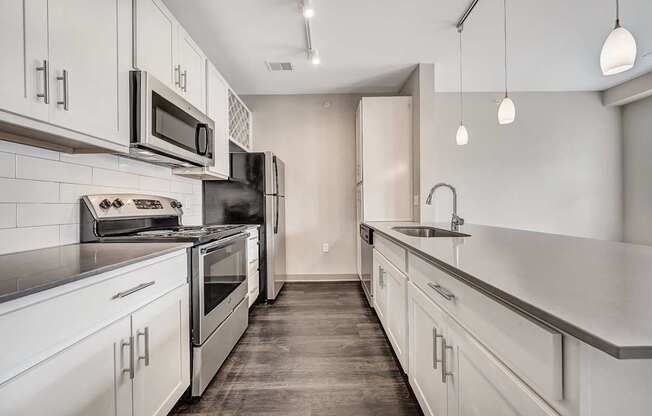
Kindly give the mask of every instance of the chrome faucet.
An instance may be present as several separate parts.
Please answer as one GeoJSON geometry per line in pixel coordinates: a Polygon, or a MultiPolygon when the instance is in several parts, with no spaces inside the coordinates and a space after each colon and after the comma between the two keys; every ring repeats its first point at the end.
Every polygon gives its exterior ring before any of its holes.
{"type": "Polygon", "coordinates": [[[437,189],[441,187],[445,187],[450,189],[452,193],[453,197],[453,210],[451,222],[451,231],[459,231],[459,226],[464,224],[464,219],[457,215],[457,194],[456,190],[452,185],[445,183],[438,183],[432,187],[426,200],[426,204],[431,205],[434,194],[437,189]]]}

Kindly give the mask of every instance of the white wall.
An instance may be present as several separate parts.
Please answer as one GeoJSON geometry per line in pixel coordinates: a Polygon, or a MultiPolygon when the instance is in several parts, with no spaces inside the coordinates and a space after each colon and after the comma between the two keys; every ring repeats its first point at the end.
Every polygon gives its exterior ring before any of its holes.
{"type": "Polygon", "coordinates": [[[286,194],[287,270],[291,278],[349,278],[356,273],[355,244],[355,109],[360,96],[348,95],[298,95],[286,96],[274,95],[270,96],[244,96],[244,100],[254,113],[254,145],[256,151],[274,151],[285,163],[286,194]],[[330,244],[330,253],[321,253],[322,243],[330,244]]]}
{"type": "Polygon", "coordinates": [[[98,193],[138,192],[173,197],[184,203],[184,224],[201,224],[202,200],[201,181],[172,176],[170,169],[122,157],[101,154],[87,155],[71,155],[0,140],[0,254],[40,248],[79,242],[79,199],[82,195],[98,193]]]}
{"type": "MultiPolygon", "coordinates": [[[[465,93],[465,123],[470,135],[470,143],[462,147],[455,145],[455,134],[459,124],[459,97],[452,93],[435,94],[435,138],[421,142],[422,204],[430,187],[437,182],[444,181],[456,186],[460,194],[460,212],[467,222],[605,239],[622,240],[623,205],[622,184],[622,136],[620,110],[602,106],[600,94],[596,92],[566,92],[562,93],[515,93],[513,98],[517,106],[517,121],[510,126],[499,126],[496,117],[499,93],[465,93]]],[[[435,206],[422,206],[422,221],[450,221],[451,195],[442,189],[438,191],[435,206]]]]}
{"type": "Polygon", "coordinates": [[[624,153],[624,207],[625,211],[624,234],[624,242],[652,245],[652,104],[652,98],[648,98],[623,106],[624,153]]]}

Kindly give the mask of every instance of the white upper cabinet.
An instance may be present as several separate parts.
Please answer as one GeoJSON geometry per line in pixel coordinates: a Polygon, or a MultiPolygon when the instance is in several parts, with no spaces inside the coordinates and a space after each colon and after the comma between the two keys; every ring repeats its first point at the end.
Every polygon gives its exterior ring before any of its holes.
{"type": "Polygon", "coordinates": [[[206,112],[206,56],[160,0],[133,0],[135,7],[136,15],[134,32],[135,58],[134,67],[148,72],[184,97],[194,106],[203,112],[206,112]]]}
{"type": "Polygon", "coordinates": [[[133,0],[134,8],[136,15],[134,33],[135,58],[134,67],[148,72],[172,89],[178,88],[180,75],[177,60],[177,35],[179,25],[174,17],[160,1],[154,0],[133,0]]]}
{"type": "Polygon", "coordinates": [[[230,173],[229,146],[228,131],[228,86],[215,67],[209,61],[207,64],[207,115],[215,122],[214,139],[214,165],[212,169],[217,174],[228,177],[230,173]]]}
{"type": "Polygon", "coordinates": [[[192,105],[206,113],[206,57],[200,49],[182,27],[179,28],[178,46],[179,44],[180,86],[183,94],[192,105]]]}
{"type": "Polygon", "coordinates": [[[252,118],[252,113],[236,93],[229,89],[229,96],[228,100],[229,110],[229,134],[230,140],[246,151],[253,151],[252,118]]]}
{"type": "Polygon", "coordinates": [[[99,147],[111,150],[124,151],[129,144],[128,101],[128,75],[131,52],[131,0],[22,0],[8,0],[0,3],[0,46],[2,53],[0,60],[0,123],[3,130],[29,136],[28,130],[35,131],[34,138],[46,144],[58,145],[62,150],[82,148],[87,150],[99,147]]]}
{"type": "Polygon", "coordinates": [[[119,27],[118,18],[118,10],[120,0],[103,0],[90,2],[86,0],[48,0],[50,68],[50,89],[52,104],[50,108],[50,120],[54,124],[106,139],[116,138],[118,134],[118,116],[119,102],[118,87],[119,77],[117,72],[119,47],[129,45],[119,45],[118,38],[119,27]]]}
{"type": "Polygon", "coordinates": [[[46,69],[49,65],[47,47],[47,1],[3,0],[0,4],[0,58],[0,108],[4,110],[25,115],[42,120],[46,120],[48,115],[48,100],[46,87],[47,79],[47,73],[46,69]]]}

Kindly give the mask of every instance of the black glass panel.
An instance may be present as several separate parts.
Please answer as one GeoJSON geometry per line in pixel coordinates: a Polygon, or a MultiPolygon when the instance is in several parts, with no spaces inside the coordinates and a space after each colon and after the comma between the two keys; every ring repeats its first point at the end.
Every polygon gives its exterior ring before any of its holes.
{"type": "Polygon", "coordinates": [[[241,239],[233,242],[225,247],[215,249],[206,253],[203,258],[204,276],[204,314],[207,315],[234,291],[240,284],[246,280],[246,239],[241,239]]]}

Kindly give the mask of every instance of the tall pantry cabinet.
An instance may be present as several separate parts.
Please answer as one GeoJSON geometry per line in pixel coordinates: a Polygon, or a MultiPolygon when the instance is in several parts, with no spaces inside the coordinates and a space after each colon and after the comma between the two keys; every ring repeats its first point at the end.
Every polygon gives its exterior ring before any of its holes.
{"type": "Polygon", "coordinates": [[[357,259],[357,270],[360,275],[360,246],[359,225],[365,221],[413,221],[412,194],[412,97],[398,96],[394,97],[361,97],[356,113],[356,205],[357,225],[356,229],[358,254],[357,259]]]}

